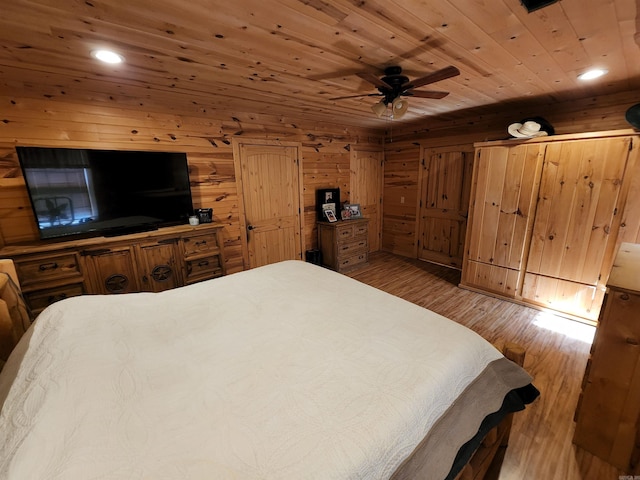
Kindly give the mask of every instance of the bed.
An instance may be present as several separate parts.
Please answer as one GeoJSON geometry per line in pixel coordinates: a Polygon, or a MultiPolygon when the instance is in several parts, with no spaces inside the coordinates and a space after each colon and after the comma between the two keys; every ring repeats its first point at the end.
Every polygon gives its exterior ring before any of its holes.
{"type": "Polygon", "coordinates": [[[0,478],[121,479],[433,479],[476,478],[508,436],[510,414],[534,400],[538,393],[526,372],[474,332],[435,313],[334,272],[301,261],[287,261],[164,292],[72,297],[49,306],[21,338],[0,374],[0,429],[6,434],[0,449],[0,478]]]}

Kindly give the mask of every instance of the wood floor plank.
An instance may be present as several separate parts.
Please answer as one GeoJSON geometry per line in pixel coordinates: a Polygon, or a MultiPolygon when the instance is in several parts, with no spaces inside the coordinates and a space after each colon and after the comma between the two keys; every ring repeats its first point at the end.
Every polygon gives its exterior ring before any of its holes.
{"type": "Polygon", "coordinates": [[[575,426],[573,417],[590,348],[589,336],[593,334],[593,327],[550,315],[541,311],[459,288],[460,271],[377,251],[369,256],[369,265],[347,274],[351,277],[436,312],[468,327],[496,345],[501,346],[507,341],[517,342],[528,350],[524,368],[534,377],[534,383],[541,392],[541,397],[515,416],[510,442],[498,480],[538,479],[543,480],[616,480],[625,473],[572,444],[572,438],[575,426]],[[582,336],[587,340],[581,340],[571,335],[582,336]]]}

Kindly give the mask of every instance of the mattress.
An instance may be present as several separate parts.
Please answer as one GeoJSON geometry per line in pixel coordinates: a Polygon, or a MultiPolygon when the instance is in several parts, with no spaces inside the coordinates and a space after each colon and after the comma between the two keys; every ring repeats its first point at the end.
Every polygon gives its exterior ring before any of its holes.
{"type": "Polygon", "coordinates": [[[459,447],[473,437],[485,416],[499,410],[508,392],[531,383],[531,377],[474,332],[433,312],[326,269],[298,261],[287,261],[160,293],[73,297],[54,304],[41,313],[0,374],[0,428],[5,434],[0,449],[0,478],[63,479],[388,479],[425,441],[435,450],[425,458],[429,478],[446,478],[459,447]]]}

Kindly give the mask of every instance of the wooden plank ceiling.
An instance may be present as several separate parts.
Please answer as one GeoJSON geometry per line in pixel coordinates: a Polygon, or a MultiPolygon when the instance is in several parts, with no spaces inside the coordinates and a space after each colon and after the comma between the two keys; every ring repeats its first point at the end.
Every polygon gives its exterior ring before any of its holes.
{"type": "Polygon", "coordinates": [[[450,65],[456,66],[462,74],[420,89],[450,91],[444,99],[411,98],[409,111],[399,122],[410,122],[436,115],[456,118],[456,112],[485,106],[489,109],[506,102],[537,99],[542,102],[560,102],[639,89],[640,81],[638,0],[564,0],[529,14],[518,0],[155,0],[14,0],[3,2],[0,20],[0,83],[3,97],[21,96],[135,108],[228,119],[238,115],[267,115],[308,122],[330,122],[338,125],[383,128],[388,120],[375,117],[370,108],[380,97],[331,100],[335,97],[376,93],[376,88],[356,75],[365,71],[380,77],[385,66],[399,65],[411,80],[450,65]],[[102,47],[111,47],[126,58],[120,66],[106,66],[91,58],[90,51],[102,47]],[[579,82],[576,75],[592,67],[606,68],[610,74],[591,82],[579,82]]]}

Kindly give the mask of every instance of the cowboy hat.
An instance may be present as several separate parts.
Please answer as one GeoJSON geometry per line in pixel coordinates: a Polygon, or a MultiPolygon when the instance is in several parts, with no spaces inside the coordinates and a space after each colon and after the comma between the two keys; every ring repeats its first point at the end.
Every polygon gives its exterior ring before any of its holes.
{"type": "Polygon", "coordinates": [[[555,130],[551,124],[542,117],[531,117],[523,119],[519,122],[509,125],[508,130],[509,134],[514,137],[523,138],[531,138],[555,134],[555,130]]]}

